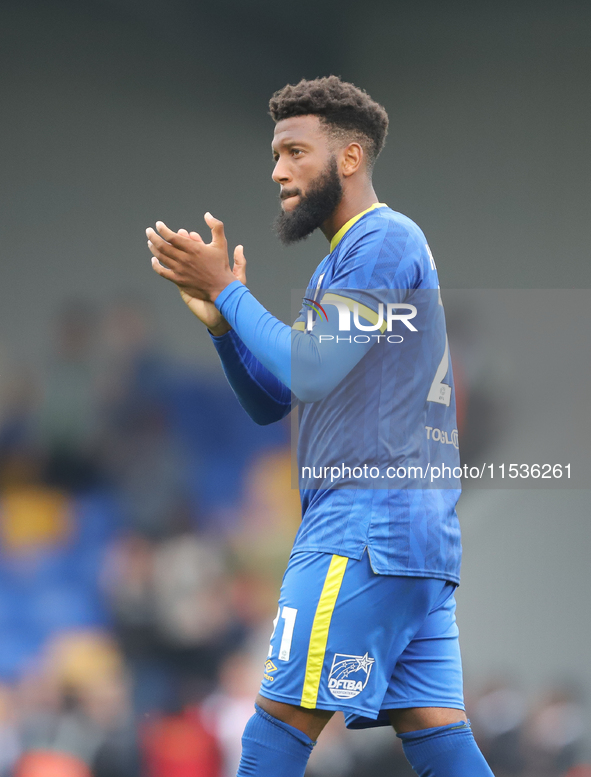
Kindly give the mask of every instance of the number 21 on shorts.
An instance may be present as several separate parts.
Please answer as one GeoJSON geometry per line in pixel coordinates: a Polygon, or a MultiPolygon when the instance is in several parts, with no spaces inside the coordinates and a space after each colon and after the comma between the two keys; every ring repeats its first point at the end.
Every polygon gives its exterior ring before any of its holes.
{"type": "Polygon", "coordinates": [[[273,622],[273,632],[271,636],[271,641],[269,648],[268,657],[271,658],[273,650],[272,641],[275,634],[280,617],[284,621],[283,630],[279,651],[278,659],[282,661],[289,661],[291,646],[296,618],[298,610],[295,608],[284,606],[279,608],[277,614],[273,622]]]}

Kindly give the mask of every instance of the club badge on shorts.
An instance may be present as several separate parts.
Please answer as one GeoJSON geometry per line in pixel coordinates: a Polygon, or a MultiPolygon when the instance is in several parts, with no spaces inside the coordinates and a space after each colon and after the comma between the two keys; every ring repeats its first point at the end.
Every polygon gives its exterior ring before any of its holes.
{"type": "Polygon", "coordinates": [[[375,659],[369,657],[367,652],[364,656],[355,656],[337,653],[334,657],[328,680],[328,686],[332,695],[339,699],[349,699],[355,697],[366,687],[375,659]]]}

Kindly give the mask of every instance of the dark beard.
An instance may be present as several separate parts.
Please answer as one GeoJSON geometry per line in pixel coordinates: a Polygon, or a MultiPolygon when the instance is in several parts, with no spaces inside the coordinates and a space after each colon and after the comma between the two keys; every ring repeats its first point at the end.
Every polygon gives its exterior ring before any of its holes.
{"type": "Polygon", "coordinates": [[[343,191],[337,168],[336,159],[333,155],[326,167],[310,185],[306,195],[302,195],[298,206],[291,212],[280,212],[275,221],[274,227],[279,238],[283,244],[288,245],[303,239],[307,237],[324,223],[332,214],[342,199],[343,191]]]}

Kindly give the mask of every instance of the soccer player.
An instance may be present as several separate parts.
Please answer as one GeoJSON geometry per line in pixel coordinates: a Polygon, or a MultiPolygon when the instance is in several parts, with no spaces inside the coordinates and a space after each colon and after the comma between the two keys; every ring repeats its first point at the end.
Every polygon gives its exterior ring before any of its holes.
{"type": "Polygon", "coordinates": [[[272,316],[246,288],[244,251],[238,246],[230,269],[223,223],[206,213],[213,240],[207,245],[196,232],[173,232],[161,222],[147,232],[154,271],[177,285],[190,309],[209,329],[227,377],[242,406],[259,425],[282,419],[296,404],[299,415],[298,461],[303,516],[281,589],[278,611],[255,711],[244,732],[239,777],[302,777],[313,745],[334,712],[341,709],[349,729],[392,724],[415,771],[420,777],[481,777],[492,774],[474,740],[464,710],[454,591],[459,581],[460,535],[455,507],[460,491],[453,383],[435,261],[418,225],[379,202],[372,185],[372,168],[384,144],[388,125],[387,112],[362,90],[333,76],[287,86],[272,97],[274,181],[280,185],[281,210],[275,229],[287,245],[321,228],[331,247],[310,280],[298,319],[291,328],[272,316]]]}

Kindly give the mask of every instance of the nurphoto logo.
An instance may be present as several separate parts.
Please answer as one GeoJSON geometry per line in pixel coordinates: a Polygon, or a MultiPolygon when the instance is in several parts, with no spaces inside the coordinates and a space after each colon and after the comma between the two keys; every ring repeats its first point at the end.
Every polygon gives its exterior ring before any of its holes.
{"type": "MultiPolygon", "coordinates": [[[[338,328],[340,332],[351,332],[351,313],[353,317],[353,327],[359,332],[381,332],[377,335],[371,335],[379,340],[383,338],[390,342],[402,343],[404,338],[400,335],[385,335],[383,331],[392,332],[393,323],[399,321],[411,332],[417,332],[416,327],[410,321],[417,316],[417,306],[407,303],[378,303],[378,313],[361,303],[333,293],[328,293],[323,297],[322,304],[310,298],[303,298],[304,305],[308,308],[307,314],[306,331],[311,332],[317,320],[328,322],[329,318],[325,306],[332,306],[336,308],[338,315],[338,328]],[[370,323],[361,323],[361,318],[370,323]],[[314,312],[318,318],[314,320],[314,312]]],[[[354,337],[353,342],[369,342],[370,336],[362,334],[354,337]]],[[[335,339],[334,335],[319,335],[319,342],[335,339]]],[[[345,337],[341,338],[337,336],[335,340],[351,342],[351,337],[345,337]]]]}

